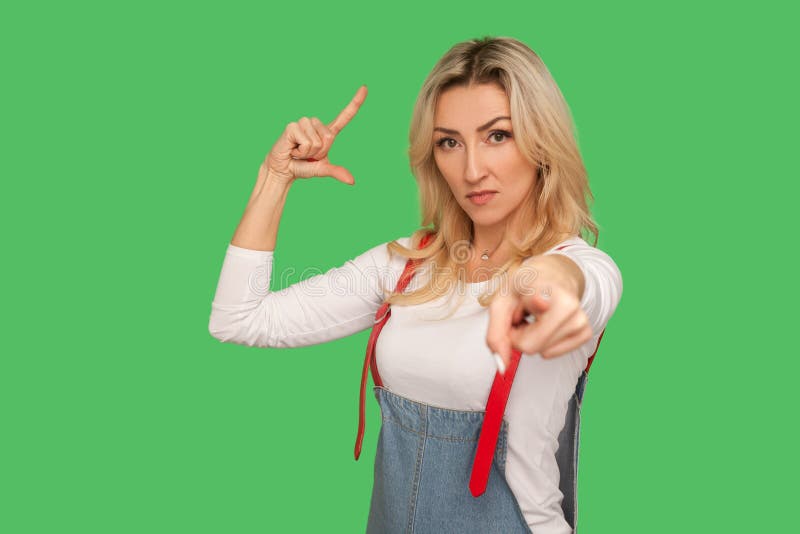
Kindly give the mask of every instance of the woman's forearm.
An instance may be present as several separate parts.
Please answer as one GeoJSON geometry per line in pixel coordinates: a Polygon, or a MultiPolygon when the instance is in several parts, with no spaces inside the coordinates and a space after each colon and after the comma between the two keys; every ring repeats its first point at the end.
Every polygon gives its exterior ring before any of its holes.
{"type": "Polygon", "coordinates": [[[283,208],[291,186],[291,182],[276,177],[262,169],[241,220],[238,225],[231,241],[234,246],[248,249],[264,251],[273,251],[276,245],[277,235],[283,208]]]}

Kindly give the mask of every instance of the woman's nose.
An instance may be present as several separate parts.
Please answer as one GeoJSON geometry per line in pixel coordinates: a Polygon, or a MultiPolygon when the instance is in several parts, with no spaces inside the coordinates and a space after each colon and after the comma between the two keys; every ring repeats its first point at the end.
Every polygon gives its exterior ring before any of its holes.
{"type": "Polygon", "coordinates": [[[474,147],[465,150],[466,157],[465,168],[465,180],[471,183],[480,181],[485,175],[485,163],[478,147],[474,147]]]}

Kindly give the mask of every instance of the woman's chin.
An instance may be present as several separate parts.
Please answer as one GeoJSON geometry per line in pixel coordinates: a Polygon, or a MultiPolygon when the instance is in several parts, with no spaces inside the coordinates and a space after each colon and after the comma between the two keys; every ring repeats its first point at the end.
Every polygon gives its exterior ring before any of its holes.
{"type": "Polygon", "coordinates": [[[473,212],[469,213],[471,219],[474,224],[480,226],[491,226],[495,225],[499,223],[503,220],[502,214],[495,212],[482,212],[478,210],[477,214],[474,209],[473,212]]]}

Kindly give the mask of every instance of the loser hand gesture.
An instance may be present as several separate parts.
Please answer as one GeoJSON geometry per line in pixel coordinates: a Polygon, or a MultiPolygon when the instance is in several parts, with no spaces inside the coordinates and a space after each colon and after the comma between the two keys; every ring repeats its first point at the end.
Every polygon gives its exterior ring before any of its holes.
{"type": "Polygon", "coordinates": [[[298,121],[289,123],[271,150],[261,167],[260,174],[270,174],[275,178],[290,182],[297,178],[330,176],[352,186],[355,181],[351,173],[344,167],[332,164],[327,155],[336,137],[356,114],[367,95],[367,86],[360,87],[352,100],[338,115],[333,121],[326,125],[317,118],[302,117],[298,121]]]}

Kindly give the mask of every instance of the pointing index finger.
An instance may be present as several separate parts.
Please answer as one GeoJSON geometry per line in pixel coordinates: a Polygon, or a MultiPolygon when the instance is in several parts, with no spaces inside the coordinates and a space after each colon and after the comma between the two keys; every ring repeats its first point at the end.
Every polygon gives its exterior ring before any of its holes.
{"type": "Polygon", "coordinates": [[[507,367],[511,359],[511,352],[513,348],[509,336],[509,332],[512,328],[515,311],[517,304],[516,300],[511,295],[497,295],[490,304],[489,309],[489,322],[487,330],[486,342],[490,349],[500,355],[507,367]]]}
{"type": "Polygon", "coordinates": [[[366,85],[362,85],[357,92],[351,101],[328,126],[335,136],[343,129],[356,114],[367,95],[367,89],[366,85]]]}

